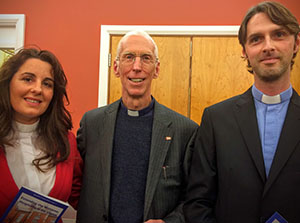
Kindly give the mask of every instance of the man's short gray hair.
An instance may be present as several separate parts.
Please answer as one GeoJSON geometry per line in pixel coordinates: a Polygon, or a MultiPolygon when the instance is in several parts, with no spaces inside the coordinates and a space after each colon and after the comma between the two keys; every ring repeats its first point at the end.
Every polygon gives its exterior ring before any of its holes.
{"type": "Polygon", "coordinates": [[[118,44],[117,51],[116,59],[117,58],[119,58],[121,50],[122,50],[122,44],[131,36],[142,36],[149,40],[153,43],[154,47],[154,54],[157,59],[158,57],[158,50],[157,46],[155,42],[150,35],[146,32],[142,30],[132,30],[134,31],[127,32],[121,39],[118,44]]]}

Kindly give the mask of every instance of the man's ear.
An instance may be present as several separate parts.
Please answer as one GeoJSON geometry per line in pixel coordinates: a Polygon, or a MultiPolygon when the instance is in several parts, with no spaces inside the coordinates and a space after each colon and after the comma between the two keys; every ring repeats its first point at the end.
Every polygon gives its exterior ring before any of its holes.
{"type": "Polygon", "coordinates": [[[248,59],[248,57],[246,53],[245,48],[243,48],[242,52],[242,56],[244,59],[248,59]]]}
{"type": "Polygon", "coordinates": [[[297,37],[296,37],[294,49],[294,53],[297,53],[299,49],[300,43],[300,33],[298,33],[297,37]]]}
{"type": "Polygon", "coordinates": [[[156,62],[155,73],[153,77],[154,79],[158,78],[160,70],[160,61],[158,61],[156,62]]]}
{"type": "Polygon", "coordinates": [[[120,77],[119,70],[119,61],[115,60],[114,61],[113,67],[114,71],[116,77],[120,77]]]}

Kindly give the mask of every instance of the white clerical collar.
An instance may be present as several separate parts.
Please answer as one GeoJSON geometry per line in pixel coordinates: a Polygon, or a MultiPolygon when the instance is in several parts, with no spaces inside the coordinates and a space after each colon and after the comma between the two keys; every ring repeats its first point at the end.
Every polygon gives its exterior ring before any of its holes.
{"type": "Polygon", "coordinates": [[[139,111],[135,110],[129,110],[128,108],[127,113],[130,117],[131,116],[138,117],[139,115],[139,111]]]}
{"type": "Polygon", "coordinates": [[[255,99],[265,104],[278,104],[282,102],[290,99],[292,95],[293,91],[291,86],[286,90],[277,95],[271,96],[266,95],[264,94],[253,85],[252,90],[252,94],[255,99]]]}
{"type": "Polygon", "coordinates": [[[266,104],[277,104],[281,103],[281,98],[280,94],[274,96],[270,96],[263,94],[262,94],[261,98],[261,102],[262,102],[266,104]]]}
{"type": "Polygon", "coordinates": [[[150,106],[146,106],[148,107],[141,109],[143,110],[133,110],[127,109],[127,107],[123,104],[122,100],[121,103],[120,110],[127,113],[128,116],[138,117],[141,116],[146,116],[151,115],[153,114],[154,106],[154,101],[155,101],[153,97],[151,95],[151,101],[149,105],[150,106]]]}

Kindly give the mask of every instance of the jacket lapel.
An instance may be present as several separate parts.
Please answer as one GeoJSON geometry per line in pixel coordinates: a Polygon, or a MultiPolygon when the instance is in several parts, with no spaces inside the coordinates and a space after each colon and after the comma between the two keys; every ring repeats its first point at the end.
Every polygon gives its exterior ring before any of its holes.
{"type": "Polygon", "coordinates": [[[282,169],[295,149],[299,141],[300,119],[300,98],[296,92],[294,91],[290,102],[285,120],[276,151],[272,164],[270,171],[269,176],[264,189],[264,196],[279,174],[281,169],[282,169]]]}
{"type": "Polygon", "coordinates": [[[240,97],[237,101],[234,113],[237,119],[242,134],[244,138],[249,152],[256,167],[263,182],[266,182],[266,177],[264,163],[260,138],[257,121],[256,114],[255,106],[251,91],[251,88],[242,95],[240,97]]]}
{"type": "Polygon", "coordinates": [[[104,197],[105,207],[108,212],[109,208],[110,187],[111,173],[111,163],[112,157],[113,141],[114,133],[116,118],[120,102],[120,100],[118,100],[118,101],[108,106],[107,110],[105,112],[105,117],[103,118],[103,122],[99,124],[99,131],[100,131],[98,148],[99,148],[101,152],[100,155],[100,161],[101,174],[102,178],[101,178],[104,197]]]}
{"type": "Polygon", "coordinates": [[[164,163],[172,138],[173,140],[174,131],[171,126],[172,122],[168,118],[164,111],[164,109],[159,103],[155,101],[154,110],[154,115],[152,133],[151,147],[147,179],[145,197],[144,214],[144,218],[146,218],[148,214],[156,189],[156,188],[164,163]]]}

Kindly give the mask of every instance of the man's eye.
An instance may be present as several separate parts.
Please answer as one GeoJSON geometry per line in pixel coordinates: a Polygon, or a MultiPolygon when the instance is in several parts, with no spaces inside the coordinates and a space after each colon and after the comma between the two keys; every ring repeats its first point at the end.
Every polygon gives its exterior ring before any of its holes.
{"type": "Polygon", "coordinates": [[[257,43],[261,38],[258,36],[254,36],[256,37],[253,37],[250,39],[250,43],[257,43]]]}
{"type": "Polygon", "coordinates": [[[127,60],[131,60],[134,59],[134,55],[130,54],[126,54],[128,55],[125,55],[125,59],[127,60]]]}
{"type": "Polygon", "coordinates": [[[279,31],[275,33],[275,37],[280,38],[284,37],[286,34],[285,32],[279,31]]]}
{"type": "Polygon", "coordinates": [[[152,59],[150,55],[142,55],[141,58],[142,56],[142,60],[146,61],[150,61],[152,59]]]}

